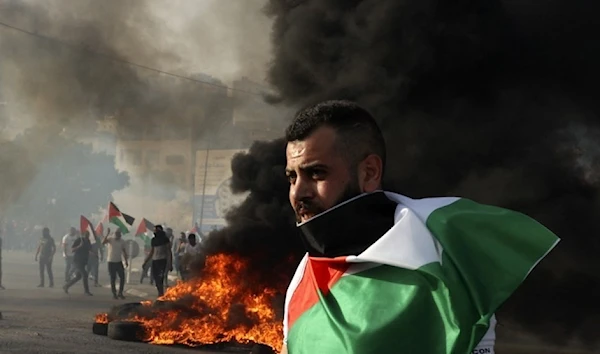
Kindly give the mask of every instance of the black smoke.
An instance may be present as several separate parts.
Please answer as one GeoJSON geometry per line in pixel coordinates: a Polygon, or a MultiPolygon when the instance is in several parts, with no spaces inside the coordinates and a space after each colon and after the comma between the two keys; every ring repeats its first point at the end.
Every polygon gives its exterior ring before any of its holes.
{"type": "MultiPolygon", "coordinates": [[[[274,56],[268,77],[278,91],[277,100],[286,105],[302,105],[326,99],[354,99],[369,109],[377,118],[386,135],[389,157],[385,188],[414,197],[456,195],[522,211],[543,223],[563,239],[558,248],[541,264],[498,316],[505,326],[519,326],[550,341],[564,341],[576,337],[590,342],[596,340],[592,333],[598,329],[600,287],[598,255],[600,250],[599,152],[600,108],[600,43],[594,38],[600,31],[597,15],[600,4],[592,1],[394,0],[270,0],[266,9],[274,21],[273,32],[274,56]]],[[[284,144],[256,144],[247,156],[239,157],[232,164],[236,189],[252,192],[248,201],[228,218],[234,225],[210,238],[211,247],[249,254],[257,250],[274,255],[276,261],[299,250],[286,199],[287,189],[283,175],[284,144]]],[[[267,269],[258,261],[255,269],[267,269]]]]}
{"type": "Polygon", "coordinates": [[[222,252],[244,256],[252,264],[247,270],[247,278],[252,279],[257,287],[267,284],[283,294],[302,254],[302,245],[295,226],[295,219],[287,197],[288,184],[284,172],[286,163],[285,152],[285,141],[281,139],[270,142],[255,142],[247,154],[237,154],[232,161],[232,170],[233,174],[231,188],[234,193],[249,191],[249,195],[240,206],[232,210],[226,217],[229,227],[211,233],[207,241],[202,244],[207,254],[213,254],[222,252]]]}

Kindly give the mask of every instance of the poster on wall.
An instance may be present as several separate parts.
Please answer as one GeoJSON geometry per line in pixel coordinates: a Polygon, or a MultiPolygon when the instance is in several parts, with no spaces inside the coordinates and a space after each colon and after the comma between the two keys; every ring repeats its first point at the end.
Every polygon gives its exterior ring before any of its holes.
{"type": "Polygon", "coordinates": [[[241,152],[247,152],[247,150],[241,149],[230,149],[228,150],[200,150],[196,152],[195,185],[194,189],[195,191],[194,201],[195,205],[195,222],[200,225],[202,233],[206,234],[213,230],[226,226],[226,222],[224,218],[228,210],[242,202],[246,197],[248,193],[238,194],[232,194],[230,187],[232,174],[231,169],[231,161],[234,155],[241,152]]]}

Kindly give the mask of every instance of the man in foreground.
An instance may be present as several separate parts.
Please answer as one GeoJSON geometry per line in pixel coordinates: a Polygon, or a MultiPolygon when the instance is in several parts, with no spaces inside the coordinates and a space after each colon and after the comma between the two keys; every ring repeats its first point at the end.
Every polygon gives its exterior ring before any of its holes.
{"type": "Polygon", "coordinates": [[[109,237],[110,228],[102,242],[102,246],[108,244],[108,251],[107,262],[111,288],[114,299],[125,299],[123,294],[125,281],[125,274],[123,264],[123,260],[125,263],[125,267],[128,267],[128,256],[126,250],[126,246],[125,242],[122,238],[122,234],[119,229],[115,230],[114,237],[109,237]],[[119,289],[118,294],[116,288],[116,277],[119,276],[119,289]]]}
{"type": "Polygon", "coordinates": [[[35,261],[39,260],[39,264],[40,284],[37,286],[41,288],[45,286],[45,273],[47,270],[49,282],[49,287],[53,289],[54,283],[52,268],[52,263],[54,255],[56,251],[56,247],[54,239],[51,237],[49,228],[45,227],[42,232],[42,237],[39,244],[35,257],[35,261]]]}
{"type": "Polygon", "coordinates": [[[307,252],[300,264],[286,294],[283,354],[368,354],[401,352],[415,354],[494,353],[496,309],[513,293],[530,271],[558,242],[557,237],[530,218],[508,210],[482,205],[462,198],[430,198],[417,200],[381,190],[386,154],[384,140],[376,123],[369,113],[350,101],[328,101],[301,110],[287,130],[286,171],[290,184],[289,196],[307,252]]]}

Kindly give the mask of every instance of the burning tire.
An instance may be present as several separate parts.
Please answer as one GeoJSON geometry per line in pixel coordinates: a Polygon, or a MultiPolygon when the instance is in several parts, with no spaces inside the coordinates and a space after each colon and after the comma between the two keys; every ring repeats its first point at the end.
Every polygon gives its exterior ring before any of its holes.
{"type": "Polygon", "coordinates": [[[276,352],[269,346],[261,344],[255,344],[252,349],[250,354],[276,354],[276,352]]]}
{"type": "Polygon", "coordinates": [[[114,340],[137,342],[143,342],[146,335],[145,329],[140,322],[120,321],[113,321],[108,324],[107,333],[108,337],[114,340]]]}
{"type": "Polygon", "coordinates": [[[92,330],[93,334],[105,336],[107,336],[108,328],[108,323],[104,323],[94,322],[93,325],[92,330]]]}
{"type": "Polygon", "coordinates": [[[108,314],[108,318],[109,322],[119,320],[125,319],[135,314],[139,308],[143,306],[139,301],[135,303],[127,303],[113,307],[108,314]]]}

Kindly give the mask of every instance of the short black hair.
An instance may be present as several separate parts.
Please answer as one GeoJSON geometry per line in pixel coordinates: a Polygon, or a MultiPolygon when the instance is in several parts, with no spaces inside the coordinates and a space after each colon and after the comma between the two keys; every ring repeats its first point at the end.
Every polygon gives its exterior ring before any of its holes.
{"type": "Polygon", "coordinates": [[[349,161],[353,165],[357,164],[372,153],[380,157],[384,167],[386,162],[386,147],[382,133],[373,116],[365,109],[354,102],[345,100],[329,100],[306,107],[297,112],[293,121],[286,130],[286,138],[287,142],[303,140],[310,136],[314,131],[323,126],[331,127],[336,131],[341,147],[349,161]]]}

